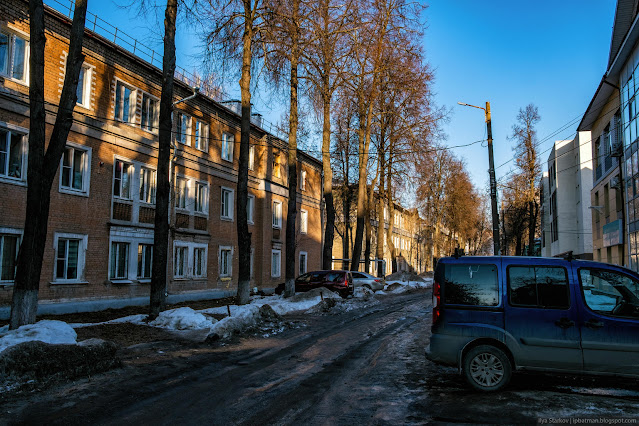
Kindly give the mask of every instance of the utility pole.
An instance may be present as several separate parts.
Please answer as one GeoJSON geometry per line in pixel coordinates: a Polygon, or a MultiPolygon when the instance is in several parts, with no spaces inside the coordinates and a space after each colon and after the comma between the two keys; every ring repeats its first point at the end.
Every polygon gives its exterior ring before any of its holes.
{"type": "Polygon", "coordinates": [[[491,199],[492,219],[493,235],[494,255],[501,255],[500,246],[499,217],[499,213],[497,207],[497,195],[494,162],[492,137],[491,120],[490,103],[486,101],[486,106],[485,108],[464,103],[458,102],[460,105],[472,107],[484,110],[487,129],[489,162],[489,169],[490,189],[491,199]]]}

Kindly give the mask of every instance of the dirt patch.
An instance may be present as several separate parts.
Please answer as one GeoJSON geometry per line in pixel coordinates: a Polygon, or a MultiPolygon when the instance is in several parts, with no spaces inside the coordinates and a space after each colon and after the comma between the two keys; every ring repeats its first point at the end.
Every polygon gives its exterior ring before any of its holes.
{"type": "Polygon", "coordinates": [[[126,323],[120,323],[116,324],[103,324],[92,326],[76,328],[77,340],[80,341],[92,338],[97,338],[114,342],[120,346],[127,347],[136,344],[143,343],[166,340],[175,340],[175,336],[169,332],[165,330],[149,326],[126,323]]]}

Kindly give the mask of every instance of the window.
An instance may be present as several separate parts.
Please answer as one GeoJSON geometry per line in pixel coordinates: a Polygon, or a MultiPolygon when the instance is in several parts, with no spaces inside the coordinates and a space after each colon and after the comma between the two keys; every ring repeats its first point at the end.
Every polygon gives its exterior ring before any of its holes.
{"type": "Polygon", "coordinates": [[[158,110],[159,103],[156,98],[152,97],[148,94],[144,93],[142,97],[141,125],[142,129],[151,132],[157,132],[158,128],[159,116],[159,108],[158,110]]]}
{"type": "Polygon", "coordinates": [[[87,193],[89,188],[90,166],[90,149],[77,145],[68,143],[66,147],[61,161],[60,172],[60,191],[70,193],[87,193]]]}
{"type": "Polygon", "coordinates": [[[274,250],[276,249],[272,250],[271,265],[271,276],[274,277],[280,277],[281,275],[281,250],[274,250]]]}
{"type": "Polygon", "coordinates": [[[272,171],[273,177],[278,178],[282,177],[281,176],[281,155],[279,154],[274,154],[273,158],[272,171]]]}
{"type": "Polygon", "coordinates": [[[136,99],[136,90],[119,81],[116,84],[115,109],[115,119],[127,123],[135,123],[136,99]]]}
{"type": "Polygon", "coordinates": [[[248,195],[247,204],[247,222],[250,224],[254,224],[254,214],[255,196],[251,195],[248,195]]]}
{"type": "Polygon", "coordinates": [[[110,279],[127,279],[128,277],[129,243],[127,242],[112,242],[111,246],[110,273],[110,279]]]}
{"type": "Polygon", "coordinates": [[[14,282],[17,263],[17,257],[20,244],[21,235],[17,231],[11,230],[4,230],[0,229],[0,282],[14,282]]]}
{"type": "Polygon", "coordinates": [[[193,270],[193,277],[197,278],[201,278],[206,276],[206,254],[207,250],[206,247],[194,247],[193,251],[194,255],[193,270]]]}
{"type": "Polygon", "coordinates": [[[512,306],[563,309],[569,308],[569,293],[567,272],[565,268],[561,267],[535,266],[512,266],[508,268],[508,285],[509,301],[512,306]]]}
{"type": "Polygon", "coordinates": [[[199,213],[208,214],[208,183],[203,183],[197,182],[195,185],[195,211],[199,213]]]}
{"type": "Polygon", "coordinates": [[[308,233],[308,212],[305,210],[301,210],[300,213],[300,232],[304,234],[308,233]]]}
{"type": "Polygon", "coordinates": [[[83,271],[84,255],[84,247],[83,240],[84,236],[76,235],[70,235],[63,234],[55,236],[57,242],[56,247],[55,281],[70,281],[74,282],[80,280],[83,271]]]}
{"type": "Polygon", "coordinates": [[[444,280],[445,284],[443,294],[443,303],[450,304],[470,305],[479,306],[497,306],[499,303],[499,298],[497,272],[497,266],[490,264],[457,264],[453,265],[447,264],[444,271],[445,275],[444,280]]]}
{"type": "Polygon", "coordinates": [[[152,268],[153,246],[152,244],[138,244],[137,276],[138,279],[151,279],[152,268]]]}
{"type": "Polygon", "coordinates": [[[176,193],[175,197],[176,201],[176,208],[187,209],[188,189],[188,179],[180,177],[176,177],[176,193]]]}
{"type": "Polygon", "coordinates": [[[304,170],[301,171],[300,183],[300,187],[302,191],[306,190],[306,171],[304,170]]]}
{"type": "Polygon", "coordinates": [[[0,177],[8,177],[8,178],[24,180],[24,174],[23,172],[26,168],[24,162],[25,152],[24,141],[24,134],[19,133],[5,128],[0,128],[0,177]]]}
{"type": "Polygon", "coordinates": [[[219,275],[222,277],[230,277],[232,274],[232,248],[230,247],[221,246],[219,253],[219,275]]]}
{"type": "Polygon", "coordinates": [[[133,164],[120,160],[116,160],[115,165],[113,191],[113,195],[116,197],[126,199],[131,199],[131,180],[133,173],[133,164]]]}
{"type": "Polygon", "coordinates": [[[221,188],[221,218],[228,220],[233,220],[233,190],[226,188],[221,188]]]}
{"type": "Polygon", "coordinates": [[[176,245],[174,255],[174,278],[185,278],[188,270],[188,246],[180,246],[176,245]]]}
{"type": "Polygon", "coordinates": [[[91,80],[91,76],[92,72],[91,68],[87,65],[83,65],[80,71],[78,85],[76,90],[77,100],[77,104],[83,108],[90,109],[91,80]]]}
{"type": "Polygon", "coordinates": [[[222,133],[221,159],[232,162],[233,160],[234,136],[227,133],[222,133]]]}
{"type": "Polygon", "coordinates": [[[28,82],[28,55],[29,45],[28,41],[24,38],[3,29],[0,33],[0,74],[22,82],[28,82]]]}
{"type": "Polygon", "coordinates": [[[299,257],[299,274],[301,275],[306,273],[307,271],[307,252],[300,252],[299,257]]]}
{"type": "Polygon", "coordinates": [[[278,201],[274,201],[273,203],[272,218],[272,224],[273,228],[281,228],[282,226],[282,203],[278,201]]]}
{"type": "Polygon", "coordinates": [[[208,145],[209,125],[201,121],[197,121],[195,129],[195,148],[202,151],[208,151],[208,145]]]}
{"type": "Polygon", "coordinates": [[[255,164],[255,146],[253,145],[252,144],[249,148],[249,155],[248,166],[249,170],[254,170],[255,164]]]}
{"type": "Polygon", "coordinates": [[[178,113],[177,124],[176,141],[182,144],[190,146],[190,138],[191,132],[190,128],[191,122],[191,117],[183,113],[178,113]]]}
{"type": "Polygon", "coordinates": [[[155,204],[156,194],[156,171],[145,167],[140,167],[140,181],[139,200],[145,203],[151,204],[155,204]]]}
{"type": "Polygon", "coordinates": [[[632,278],[619,272],[609,270],[589,268],[583,268],[578,271],[584,300],[588,308],[596,312],[606,315],[617,317],[639,318],[639,307],[637,303],[639,299],[639,283],[632,278]]]}

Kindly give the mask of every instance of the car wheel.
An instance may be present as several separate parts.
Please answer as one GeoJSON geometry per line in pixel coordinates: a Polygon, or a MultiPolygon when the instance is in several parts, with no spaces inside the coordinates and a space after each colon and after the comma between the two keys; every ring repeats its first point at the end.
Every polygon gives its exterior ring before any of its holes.
{"type": "Polygon", "coordinates": [[[370,291],[372,291],[372,289],[370,285],[366,284],[362,286],[364,288],[370,291]]]}
{"type": "Polygon", "coordinates": [[[466,379],[472,387],[478,390],[487,392],[500,390],[507,385],[510,380],[512,371],[512,365],[507,355],[500,349],[494,346],[488,345],[480,345],[470,350],[465,356],[463,360],[463,372],[466,379]]]}

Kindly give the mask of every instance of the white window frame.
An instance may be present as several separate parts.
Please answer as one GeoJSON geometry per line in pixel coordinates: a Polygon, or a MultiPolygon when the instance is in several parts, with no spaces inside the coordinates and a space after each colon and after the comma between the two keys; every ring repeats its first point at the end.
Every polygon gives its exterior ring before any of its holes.
{"type": "MultiPolygon", "coordinates": [[[[91,107],[91,98],[92,80],[92,76],[95,68],[85,63],[81,67],[81,78],[78,82],[78,88],[82,88],[82,96],[78,98],[76,104],[81,107],[90,111],[91,107]]],[[[77,95],[77,89],[76,92],[77,95]]]]}
{"type": "Polygon", "coordinates": [[[209,186],[208,182],[196,181],[194,187],[194,212],[200,215],[204,215],[208,216],[209,210],[209,186]],[[203,195],[201,196],[200,188],[203,188],[203,195]]]}
{"type": "Polygon", "coordinates": [[[131,125],[136,125],[137,100],[139,89],[132,85],[116,78],[114,98],[114,120],[131,125]],[[131,93],[129,97],[129,115],[128,120],[124,120],[124,98],[125,88],[129,89],[131,93]],[[122,87],[120,95],[121,106],[118,105],[118,91],[119,87],[122,87]]]}
{"type": "Polygon", "coordinates": [[[249,148],[249,155],[248,166],[249,170],[254,171],[255,167],[255,145],[250,145],[249,148]]]}
{"type": "Polygon", "coordinates": [[[119,157],[115,157],[114,162],[113,168],[112,191],[112,197],[119,200],[123,200],[132,201],[134,198],[134,191],[133,191],[135,171],[135,164],[130,160],[119,157]],[[128,171],[127,171],[129,182],[129,192],[128,196],[122,196],[122,185],[124,173],[124,167],[122,167],[122,173],[120,178],[119,189],[120,195],[115,195],[115,188],[116,174],[117,162],[129,165],[128,171]]]}
{"type": "Polygon", "coordinates": [[[177,175],[175,181],[175,209],[183,212],[188,211],[191,203],[190,200],[190,179],[182,175],[177,175]],[[184,181],[184,194],[180,189],[178,184],[182,181],[184,181]],[[183,200],[183,203],[180,202],[183,200]]]}
{"type": "Polygon", "coordinates": [[[303,191],[307,190],[306,189],[306,177],[307,175],[306,170],[302,170],[300,174],[300,189],[303,191]]]}
{"type": "Polygon", "coordinates": [[[218,272],[220,277],[232,277],[233,246],[219,246],[218,251],[218,266],[219,264],[218,272]],[[228,270],[223,272],[222,267],[223,266],[222,259],[222,251],[230,253],[228,255],[229,257],[227,263],[228,270]]]}
{"type": "Polygon", "coordinates": [[[273,278],[277,278],[281,277],[281,265],[282,261],[281,250],[277,249],[272,249],[271,252],[271,277],[273,278]],[[276,263],[274,262],[275,258],[276,254],[280,262],[276,263]]]}
{"type": "Polygon", "coordinates": [[[308,211],[304,209],[300,209],[300,233],[305,234],[309,233],[308,232],[308,211]]]}
{"type": "Polygon", "coordinates": [[[157,173],[156,169],[148,166],[144,164],[145,165],[140,165],[139,170],[137,174],[138,178],[138,183],[136,186],[138,189],[138,200],[144,205],[156,205],[157,185],[157,173]],[[146,187],[142,187],[143,180],[142,179],[142,175],[144,171],[149,171],[151,177],[150,184],[146,187]]]}
{"type": "MultiPolygon", "coordinates": [[[[18,254],[23,235],[23,230],[19,229],[4,227],[0,227],[0,237],[4,236],[8,236],[17,237],[17,241],[15,265],[17,268],[17,254],[18,254]]],[[[12,285],[14,284],[14,280],[0,280],[0,286],[12,285]]],[[[2,241],[0,239],[0,261],[2,258],[2,252],[4,248],[2,241]]],[[[15,277],[15,270],[14,275],[15,277]]],[[[1,269],[1,263],[0,266],[1,269]]]]}
{"type": "Polygon", "coordinates": [[[192,126],[193,118],[188,114],[182,111],[177,111],[176,126],[175,142],[187,146],[191,146],[192,126]],[[183,129],[182,121],[182,117],[186,117],[186,129],[183,129]]]}
{"type": "Polygon", "coordinates": [[[54,252],[54,263],[52,284],[79,283],[86,283],[84,275],[85,275],[85,265],[88,235],[84,234],[66,233],[55,233],[54,236],[53,246],[54,252]],[[77,267],[77,277],[73,279],[61,278],[57,278],[58,266],[58,244],[60,239],[67,240],[79,240],[77,267]]]}
{"type": "Polygon", "coordinates": [[[308,253],[304,251],[300,251],[299,256],[299,265],[298,269],[299,275],[306,274],[304,273],[308,272],[307,263],[308,257],[308,253]],[[302,265],[304,266],[302,272],[302,265]],[[303,263],[302,261],[303,258],[303,263]]]}
{"type": "Polygon", "coordinates": [[[159,109],[160,99],[152,95],[147,92],[140,91],[141,93],[141,103],[142,101],[140,112],[140,128],[145,131],[155,134],[159,133],[159,109]],[[155,103],[153,118],[153,122],[145,125],[144,122],[145,97],[149,104],[151,101],[155,103]]]}
{"type": "MultiPolygon", "coordinates": [[[[150,282],[152,277],[153,253],[153,243],[143,242],[137,242],[137,248],[136,252],[137,254],[135,263],[136,267],[136,277],[138,281],[143,282],[150,282]],[[139,260],[140,253],[140,249],[144,246],[150,246],[151,263],[149,267],[150,268],[148,277],[143,277],[145,276],[139,274],[140,266],[140,258],[139,260]]],[[[142,269],[144,270],[144,266],[142,269]]]]}
{"type": "Polygon", "coordinates": [[[207,278],[208,256],[208,244],[193,243],[190,247],[190,251],[192,254],[192,260],[193,258],[191,273],[192,278],[197,279],[207,278]],[[201,259],[203,263],[202,268],[202,274],[196,274],[196,258],[195,254],[197,250],[205,250],[201,259]]]}
{"type": "Polygon", "coordinates": [[[227,132],[223,132],[222,135],[221,149],[220,153],[221,159],[229,162],[233,162],[234,144],[234,135],[227,132]]]}
{"type": "Polygon", "coordinates": [[[4,141],[0,141],[0,144],[5,143],[4,147],[0,146],[0,149],[7,149],[5,163],[3,167],[7,169],[7,174],[0,174],[0,182],[22,185],[26,185],[27,181],[28,163],[28,129],[24,128],[0,121],[0,128],[7,132],[7,139],[4,141]],[[20,177],[15,177],[9,176],[10,142],[11,134],[20,135],[21,139],[20,156],[21,154],[20,177]]]}
{"type": "Polygon", "coordinates": [[[209,124],[205,122],[200,120],[196,120],[195,124],[194,147],[199,150],[203,152],[208,152],[209,130],[209,124]]]}
{"type": "MultiPolygon", "coordinates": [[[[59,192],[67,194],[89,197],[91,169],[92,148],[87,146],[67,141],[64,154],[60,161],[59,171],[59,192]],[[68,186],[63,186],[64,157],[65,157],[67,147],[74,150],[80,150],[84,152],[82,163],[82,188],[78,189],[68,186]]],[[[72,166],[70,179],[72,183],[73,177],[73,164],[72,166]]]]}
{"type": "Polygon", "coordinates": [[[120,284],[128,284],[136,282],[145,283],[150,282],[150,278],[138,277],[138,259],[139,245],[142,244],[154,245],[153,233],[153,229],[132,228],[128,226],[115,226],[111,228],[109,239],[108,260],[108,279],[112,282],[120,284]],[[126,278],[115,278],[111,277],[111,271],[112,261],[111,257],[112,245],[116,243],[128,244],[128,255],[126,269],[126,278]]]}
{"type": "Polygon", "coordinates": [[[255,200],[255,196],[249,194],[247,200],[247,223],[253,225],[254,223],[254,216],[255,200]]]}
{"type": "Polygon", "coordinates": [[[8,37],[6,70],[0,69],[0,76],[5,78],[28,86],[29,82],[30,70],[29,66],[30,60],[30,39],[28,34],[4,26],[0,27],[0,32],[8,37]],[[23,71],[23,79],[20,79],[13,77],[13,68],[15,57],[15,40],[17,37],[25,42],[24,64],[23,71]]]}
{"type": "Polygon", "coordinates": [[[230,188],[226,187],[221,187],[221,196],[220,213],[220,217],[222,220],[233,221],[234,219],[234,190],[230,188]],[[224,211],[225,204],[224,199],[225,193],[229,193],[228,197],[229,201],[227,206],[228,212],[224,211]]]}
{"type": "Polygon", "coordinates": [[[172,261],[173,265],[173,278],[177,280],[178,279],[189,279],[189,246],[188,242],[180,241],[174,241],[173,254],[172,261]],[[177,273],[177,265],[176,258],[178,250],[184,250],[183,265],[182,275],[177,273]]]}
{"type": "Polygon", "coordinates": [[[273,155],[272,172],[273,177],[276,178],[281,178],[282,176],[281,163],[281,154],[278,153],[273,155]]]}
{"type": "Polygon", "coordinates": [[[272,227],[275,229],[281,229],[282,227],[282,202],[280,201],[273,201],[272,206],[272,227]]]}
{"type": "MultiPolygon", "coordinates": [[[[115,239],[110,241],[108,254],[109,258],[109,268],[108,272],[109,280],[113,282],[131,282],[131,248],[132,244],[131,241],[115,239]],[[126,245],[127,249],[127,254],[126,258],[125,265],[126,276],[121,276],[119,277],[111,274],[113,266],[112,252],[114,244],[121,244],[126,245]]],[[[116,270],[118,269],[116,264],[116,270]]]]}

